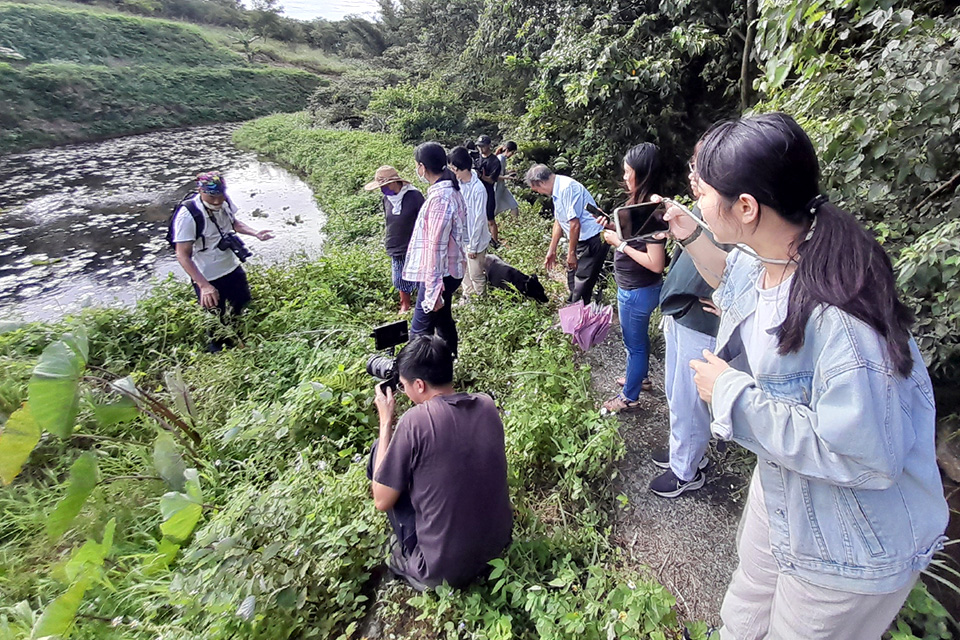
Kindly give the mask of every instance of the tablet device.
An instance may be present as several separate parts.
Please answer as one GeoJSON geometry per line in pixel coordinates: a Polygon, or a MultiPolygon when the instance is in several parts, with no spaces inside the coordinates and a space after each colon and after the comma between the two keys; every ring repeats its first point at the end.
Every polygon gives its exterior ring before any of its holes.
{"type": "Polygon", "coordinates": [[[618,235],[624,240],[640,239],[645,242],[655,242],[662,241],[654,236],[669,231],[669,224],[663,219],[667,207],[661,202],[648,202],[620,207],[614,210],[613,216],[618,235]]]}

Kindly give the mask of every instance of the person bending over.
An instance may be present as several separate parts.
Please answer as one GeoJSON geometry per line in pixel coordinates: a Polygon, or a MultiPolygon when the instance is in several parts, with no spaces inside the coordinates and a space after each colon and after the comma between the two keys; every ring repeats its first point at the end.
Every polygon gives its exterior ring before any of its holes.
{"type": "MultiPolygon", "coordinates": [[[[212,171],[197,175],[196,182],[199,191],[194,198],[186,201],[173,215],[171,237],[179,264],[191,279],[199,303],[203,308],[213,310],[225,321],[226,303],[230,302],[233,315],[238,315],[249,302],[251,296],[245,272],[236,253],[220,241],[236,233],[257,237],[261,242],[273,238],[271,230],[256,231],[236,218],[237,209],[227,195],[225,181],[219,172],[212,171]]],[[[218,351],[223,347],[219,341],[211,340],[207,351],[218,351]]]]}
{"type": "Polygon", "coordinates": [[[597,281],[609,248],[603,241],[601,235],[603,227],[585,208],[587,204],[596,205],[595,200],[583,185],[569,177],[555,174],[547,165],[537,164],[530,168],[525,175],[525,181],[532,190],[539,194],[552,197],[555,220],[551,240],[544,264],[549,271],[556,263],[556,252],[561,236],[566,235],[569,241],[566,263],[568,286],[570,293],[569,303],[581,300],[586,304],[590,303],[594,287],[597,281]]]}
{"type": "Polygon", "coordinates": [[[453,386],[453,355],[447,343],[435,336],[414,337],[400,352],[395,363],[399,372],[398,390],[407,395],[414,404],[394,427],[395,399],[392,390],[376,386],[376,404],[379,416],[379,439],[373,443],[368,469],[376,509],[386,512],[396,538],[387,566],[418,590],[446,583],[461,589],[485,571],[490,560],[500,556],[511,540],[512,512],[509,499],[503,424],[493,400],[485,394],[456,393],[453,386]]]}

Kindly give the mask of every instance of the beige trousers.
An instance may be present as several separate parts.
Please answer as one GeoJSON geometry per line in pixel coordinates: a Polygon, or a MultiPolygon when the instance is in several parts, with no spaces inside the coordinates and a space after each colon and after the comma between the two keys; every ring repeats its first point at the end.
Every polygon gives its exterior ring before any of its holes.
{"type": "Polygon", "coordinates": [[[467,271],[462,283],[463,291],[465,296],[480,295],[484,293],[486,285],[485,262],[487,251],[485,250],[475,254],[476,258],[467,257],[467,271]]]}
{"type": "Polygon", "coordinates": [[[720,640],[878,640],[891,624],[910,592],[917,576],[909,585],[894,593],[870,595],[853,594],[817,586],[797,578],[780,574],[769,544],[769,522],[758,475],[754,473],[738,539],[739,564],[726,593],[721,609],[721,618],[724,624],[720,631],[720,640]]]}

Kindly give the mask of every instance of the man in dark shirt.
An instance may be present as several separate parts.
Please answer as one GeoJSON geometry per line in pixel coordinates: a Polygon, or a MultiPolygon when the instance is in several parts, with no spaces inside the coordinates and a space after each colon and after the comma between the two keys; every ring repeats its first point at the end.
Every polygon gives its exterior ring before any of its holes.
{"type": "Polygon", "coordinates": [[[499,247],[498,226],[495,219],[496,211],[496,205],[495,188],[502,169],[500,161],[492,151],[492,142],[490,137],[482,134],[477,140],[476,144],[481,156],[478,173],[487,191],[487,209],[486,213],[491,236],[491,244],[495,249],[499,247]]]}
{"type": "Polygon", "coordinates": [[[490,560],[500,555],[511,539],[512,512],[509,500],[503,426],[493,399],[483,394],[456,393],[453,388],[453,358],[451,350],[441,338],[423,334],[412,339],[398,354],[399,388],[417,405],[406,412],[394,429],[395,400],[391,390],[376,386],[376,402],[380,420],[379,439],[374,444],[368,469],[376,508],[386,512],[398,539],[387,565],[418,590],[446,583],[460,589],[485,571],[490,560]]]}

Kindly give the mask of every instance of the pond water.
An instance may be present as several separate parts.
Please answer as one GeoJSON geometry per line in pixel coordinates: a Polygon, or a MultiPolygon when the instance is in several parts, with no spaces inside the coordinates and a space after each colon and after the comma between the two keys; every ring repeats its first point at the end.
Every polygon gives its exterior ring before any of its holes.
{"type": "Polygon", "coordinates": [[[280,166],[259,160],[255,154],[237,149],[230,141],[235,125],[214,125],[160,132],[0,157],[0,320],[44,320],[90,305],[130,305],[149,291],[151,279],[174,273],[179,278],[186,279],[165,236],[171,209],[192,187],[195,174],[215,168],[224,174],[231,198],[239,209],[238,218],[256,229],[273,229],[275,238],[264,243],[244,235],[243,239],[253,254],[247,264],[276,262],[296,254],[319,255],[323,241],[322,228],[324,219],[307,184],[280,166]]]}

